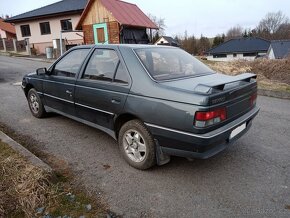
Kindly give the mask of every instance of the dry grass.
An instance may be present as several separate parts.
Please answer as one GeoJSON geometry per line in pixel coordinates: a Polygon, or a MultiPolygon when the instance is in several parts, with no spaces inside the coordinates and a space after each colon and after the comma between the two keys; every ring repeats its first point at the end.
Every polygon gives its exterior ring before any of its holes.
{"type": "Polygon", "coordinates": [[[45,212],[47,212],[54,217],[68,215],[68,216],[77,217],[84,215],[87,217],[96,217],[103,216],[106,212],[106,206],[93,198],[88,196],[85,192],[74,188],[69,180],[61,174],[57,174],[49,173],[28,163],[23,157],[13,150],[6,144],[0,141],[0,217],[42,217],[45,212]],[[72,192],[76,196],[74,201],[70,200],[66,194],[72,192]],[[40,207],[45,207],[44,213],[40,214],[36,214],[36,209],[40,207]],[[85,206],[86,204],[90,204],[94,207],[90,211],[86,211],[85,206]]]}
{"type": "Polygon", "coordinates": [[[28,163],[17,153],[10,148],[4,143],[0,142],[0,167],[1,165],[0,174],[0,218],[1,216],[5,217],[9,215],[24,215],[31,218],[36,207],[43,205],[47,202],[51,202],[51,199],[46,199],[55,195],[51,188],[48,179],[50,175],[46,172],[41,169],[34,166],[28,163]]]}
{"type": "Polygon", "coordinates": [[[207,61],[201,60],[206,64],[214,70],[228,75],[235,75],[246,72],[252,72],[258,75],[258,86],[263,89],[272,90],[282,91],[286,91],[290,92],[290,58],[287,59],[279,60],[260,59],[253,61],[242,61],[244,60],[229,62],[221,62],[207,61]]]}

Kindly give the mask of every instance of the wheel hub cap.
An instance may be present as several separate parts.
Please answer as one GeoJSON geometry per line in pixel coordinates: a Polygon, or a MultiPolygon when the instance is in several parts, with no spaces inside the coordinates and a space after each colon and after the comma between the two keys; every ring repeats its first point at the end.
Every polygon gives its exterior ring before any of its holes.
{"type": "Polygon", "coordinates": [[[138,131],[134,130],[128,130],[124,135],[123,139],[123,143],[125,151],[128,157],[133,161],[139,163],[137,162],[141,162],[145,159],[146,155],[146,145],[144,140],[142,136],[138,131]]]}
{"type": "Polygon", "coordinates": [[[39,103],[37,97],[36,98],[35,94],[31,94],[30,97],[30,105],[33,112],[36,113],[39,111],[39,103]]]}

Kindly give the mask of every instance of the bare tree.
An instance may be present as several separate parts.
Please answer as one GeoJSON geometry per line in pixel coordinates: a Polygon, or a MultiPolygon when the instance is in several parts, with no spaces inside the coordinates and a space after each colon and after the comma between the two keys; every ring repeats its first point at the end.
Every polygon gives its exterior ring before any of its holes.
{"type": "Polygon", "coordinates": [[[277,39],[290,39],[290,23],[285,23],[281,25],[280,25],[278,29],[274,35],[274,38],[277,39]]]}
{"type": "Polygon", "coordinates": [[[242,37],[243,35],[243,28],[239,25],[236,26],[231,28],[227,31],[226,38],[227,40],[235,38],[242,37]]]}
{"type": "Polygon", "coordinates": [[[197,47],[197,51],[198,55],[204,55],[206,51],[210,48],[211,48],[211,44],[208,38],[203,36],[202,34],[199,40],[198,39],[197,47]]]}
{"type": "Polygon", "coordinates": [[[276,33],[281,25],[289,23],[289,18],[284,15],[281,11],[277,11],[279,12],[271,12],[266,14],[265,18],[262,19],[259,24],[257,28],[258,31],[263,32],[263,31],[268,32],[271,34],[272,34],[276,33]]]}
{"type": "Polygon", "coordinates": [[[166,25],[165,22],[165,18],[160,18],[162,17],[158,18],[157,16],[150,14],[148,14],[148,16],[155,24],[159,29],[158,30],[154,30],[153,33],[153,37],[156,38],[157,38],[157,35],[159,39],[159,36],[163,36],[165,32],[166,25]]]}

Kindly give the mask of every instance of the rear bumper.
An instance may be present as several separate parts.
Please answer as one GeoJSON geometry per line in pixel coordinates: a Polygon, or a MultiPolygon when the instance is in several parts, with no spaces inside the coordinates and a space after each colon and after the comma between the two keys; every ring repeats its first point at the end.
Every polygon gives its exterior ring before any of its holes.
{"type": "Polygon", "coordinates": [[[158,142],[162,152],[169,155],[185,157],[193,158],[206,159],[222,151],[232,143],[246,133],[250,129],[252,122],[253,118],[258,114],[259,108],[255,107],[250,111],[232,122],[213,131],[203,134],[195,134],[172,129],[151,124],[145,123],[155,138],[158,142]],[[231,132],[244,123],[246,124],[246,128],[236,136],[230,139],[231,132]]]}

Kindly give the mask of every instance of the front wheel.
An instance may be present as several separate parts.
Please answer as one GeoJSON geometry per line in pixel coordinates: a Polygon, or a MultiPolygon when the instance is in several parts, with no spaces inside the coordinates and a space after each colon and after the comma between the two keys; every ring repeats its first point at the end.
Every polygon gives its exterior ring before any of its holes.
{"type": "Polygon", "coordinates": [[[131,120],[123,125],[120,130],[118,138],[119,146],[121,152],[123,156],[128,163],[135,168],[143,170],[147,169],[151,167],[156,164],[155,145],[154,140],[151,134],[140,120],[131,120]]]}
{"type": "Polygon", "coordinates": [[[46,113],[45,109],[44,108],[43,104],[40,98],[35,89],[33,89],[33,88],[29,90],[27,97],[28,102],[30,110],[33,116],[40,118],[45,117],[46,113]]]}

